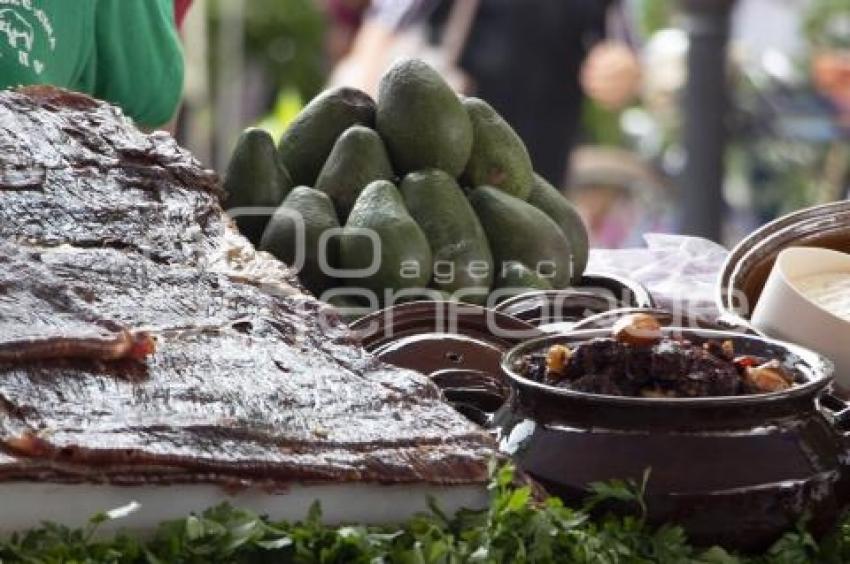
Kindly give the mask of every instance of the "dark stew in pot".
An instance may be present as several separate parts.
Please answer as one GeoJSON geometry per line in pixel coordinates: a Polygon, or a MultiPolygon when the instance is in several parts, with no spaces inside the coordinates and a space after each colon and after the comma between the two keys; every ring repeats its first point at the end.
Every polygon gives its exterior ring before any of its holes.
{"type": "Polygon", "coordinates": [[[742,395],[775,392],[790,388],[804,379],[800,373],[774,359],[752,356],[736,356],[732,341],[707,341],[699,344],[662,335],[661,327],[653,317],[646,314],[634,314],[623,318],[614,326],[611,338],[598,338],[573,345],[557,344],[519,360],[518,372],[527,378],[552,385],[589,393],[622,396],[683,398],[742,395]]]}

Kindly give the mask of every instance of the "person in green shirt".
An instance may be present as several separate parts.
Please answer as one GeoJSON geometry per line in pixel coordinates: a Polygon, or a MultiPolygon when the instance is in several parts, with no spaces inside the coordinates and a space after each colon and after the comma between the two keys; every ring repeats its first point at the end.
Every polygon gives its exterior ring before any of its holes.
{"type": "Polygon", "coordinates": [[[167,124],[174,116],[182,94],[184,65],[181,47],[175,24],[173,0],[0,0],[0,88],[37,84],[49,84],[87,93],[120,106],[140,127],[153,128],[167,124]]]}

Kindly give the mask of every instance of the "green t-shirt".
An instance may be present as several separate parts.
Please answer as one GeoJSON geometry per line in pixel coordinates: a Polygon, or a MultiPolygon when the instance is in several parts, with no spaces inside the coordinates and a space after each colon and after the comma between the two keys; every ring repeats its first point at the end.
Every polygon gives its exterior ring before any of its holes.
{"type": "Polygon", "coordinates": [[[174,21],[173,0],[0,0],[0,88],[31,84],[50,84],[88,93],[121,106],[127,115],[143,126],[159,126],[169,121],[173,116],[181,97],[184,71],[181,48],[174,21]]]}

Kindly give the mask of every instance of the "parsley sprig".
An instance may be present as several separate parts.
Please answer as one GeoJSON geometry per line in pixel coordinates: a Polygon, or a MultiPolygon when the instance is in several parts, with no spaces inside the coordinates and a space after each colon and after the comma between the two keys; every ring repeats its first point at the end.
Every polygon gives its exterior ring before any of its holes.
{"type": "Polygon", "coordinates": [[[844,519],[832,534],[819,544],[801,527],[784,535],[766,554],[754,557],[737,556],[720,548],[700,549],[690,545],[682,528],[672,525],[652,529],[645,521],[646,508],[643,495],[649,475],[648,471],[640,483],[628,480],[591,484],[587,504],[581,508],[569,508],[556,498],[537,500],[529,486],[517,484],[512,465],[492,468],[489,509],[481,511],[463,511],[448,517],[432,502],[430,511],[396,527],[325,526],[318,504],[313,506],[303,522],[274,522],[253,513],[224,504],[181,520],[162,523],[153,537],[143,539],[124,534],[104,538],[96,533],[104,521],[114,517],[106,514],[95,516],[88,527],[75,530],[52,524],[0,541],[0,563],[54,564],[122,563],[285,563],[440,564],[516,562],[611,564],[679,563],[730,564],[790,564],[815,562],[830,564],[850,561],[850,516],[844,519]],[[633,507],[633,514],[598,514],[610,503],[633,507]]]}

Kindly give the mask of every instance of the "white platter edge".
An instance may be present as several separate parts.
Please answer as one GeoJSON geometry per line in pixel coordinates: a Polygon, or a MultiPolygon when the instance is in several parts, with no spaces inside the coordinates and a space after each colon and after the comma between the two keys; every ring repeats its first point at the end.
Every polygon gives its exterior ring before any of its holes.
{"type": "Polygon", "coordinates": [[[122,530],[138,533],[150,533],[161,521],[184,518],[224,502],[278,520],[298,521],[305,518],[312,503],[317,500],[321,505],[323,522],[331,524],[391,524],[400,522],[428,509],[427,500],[431,495],[443,511],[452,515],[461,508],[482,509],[487,506],[488,496],[484,484],[452,486],[356,484],[293,484],[286,491],[271,493],[259,488],[249,488],[230,493],[218,485],[200,484],[125,486],[82,484],[57,484],[26,482],[0,483],[0,535],[32,529],[47,521],[77,528],[85,526],[93,515],[136,503],[138,507],[128,515],[108,521],[99,528],[100,534],[122,530]]]}

